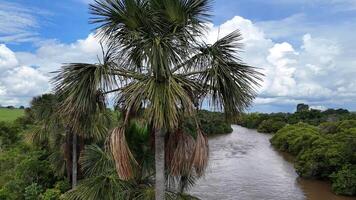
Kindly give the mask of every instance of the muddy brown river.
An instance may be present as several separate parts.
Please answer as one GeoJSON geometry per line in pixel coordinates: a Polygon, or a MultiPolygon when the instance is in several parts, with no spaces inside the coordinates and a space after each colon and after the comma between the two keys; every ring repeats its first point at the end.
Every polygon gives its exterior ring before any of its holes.
{"type": "Polygon", "coordinates": [[[248,129],[238,126],[233,126],[234,132],[228,135],[218,136],[209,139],[210,149],[210,156],[209,165],[206,175],[198,181],[197,185],[193,188],[190,193],[204,200],[356,200],[356,197],[347,197],[334,195],[331,191],[328,183],[321,181],[305,180],[298,177],[288,156],[282,154],[277,151],[271,146],[269,141],[270,135],[258,133],[257,131],[248,129]]]}

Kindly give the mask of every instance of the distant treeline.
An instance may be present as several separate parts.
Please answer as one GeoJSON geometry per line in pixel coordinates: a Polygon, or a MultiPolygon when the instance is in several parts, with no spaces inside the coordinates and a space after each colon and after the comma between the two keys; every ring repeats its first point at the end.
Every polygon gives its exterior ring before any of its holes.
{"type": "Polygon", "coordinates": [[[23,106],[19,106],[17,107],[9,105],[10,106],[1,106],[0,104],[0,108],[14,109],[18,108],[19,109],[25,109],[25,107],[23,106]]]}
{"type": "Polygon", "coordinates": [[[298,104],[296,113],[273,113],[269,114],[263,113],[255,113],[243,114],[239,116],[236,122],[237,124],[247,128],[253,129],[257,129],[258,132],[267,133],[274,133],[285,126],[287,124],[296,124],[302,122],[317,126],[324,122],[328,122],[345,120],[350,119],[356,119],[356,114],[349,111],[345,109],[329,109],[322,111],[314,109],[309,109],[308,105],[302,104],[298,104]],[[307,106],[301,108],[301,105],[307,106]]]}
{"type": "Polygon", "coordinates": [[[323,111],[311,109],[305,104],[299,104],[295,113],[277,113],[267,114],[257,113],[245,114],[239,117],[237,123],[242,126],[255,129],[263,133],[275,133],[271,140],[271,144],[280,151],[287,152],[295,156],[295,168],[297,172],[301,177],[314,179],[329,180],[332,184],[332,190],[337,194],[348,195],[352,196],[356,195],[356,114],[344,109],[330,109],[323,111]]]}

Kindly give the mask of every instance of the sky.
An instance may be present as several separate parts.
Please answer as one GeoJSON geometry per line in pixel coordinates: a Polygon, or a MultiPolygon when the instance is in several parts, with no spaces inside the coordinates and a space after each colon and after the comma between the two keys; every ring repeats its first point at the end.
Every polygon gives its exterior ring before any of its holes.
{"type": "MultiPolygon", "coordinates": [[[[258,95],[249,111],[268,112],[293,112],[298,103],[307,103],[313,108],[319,109],[334,108],[344,108],[355,111],[356,107],[356,0],[214,0],[212,4],[212,19],[205,40],[210,43],[237,29],[241,31],[245,48],[241,55],[245,63],[257,67],[265,75],[258,91],[258,95]]],[[[58,70],[63,63],[78,62],[84,62],[95,63],[100,52],[98,41],[94,34],[95,25],[88,23],[90,16],[88,9],[88,4],[92,0],[0,0],[0,105],[28,106],[32,97],[47,92],[51,92],[51,85],[50,81],[54,71],[58,70]]]]}

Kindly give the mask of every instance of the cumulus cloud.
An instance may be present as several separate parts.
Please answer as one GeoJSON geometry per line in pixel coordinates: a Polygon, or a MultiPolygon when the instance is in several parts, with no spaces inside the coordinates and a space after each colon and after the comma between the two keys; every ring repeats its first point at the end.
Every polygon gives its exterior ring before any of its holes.
{"type": "Polygon", "coordinates": [[[101,53],[101,48],[98,40],[93,34],[89,34],[87,38],[77,40],[76,42],[68,44],[61,43],[55,40],[43,41],[39,44],[39,48],[34,52],[14,52],[4,44],[0,44],[0,105],[28,105],[29,100],[34,96],[51,91],[51,86],[49,82],[54,74],[50,72],[56,71],[63,65],[67,63],[78,62],[96,63],[98,57],[101,53]]]}
{"type": "MultiPolygon", "coordinates": [[[[303,102],[318,106],[333,106],[337,105],[348,106],[351,98],[356,98],[355,88],[356,82],[352,77],[356,72],[355,62],[352,55],[356,45],[354,42],[350,42],[350,35],[346,34],[348,26],[340,26],[338,30],[339,35],[344,35],[345,37],[341,39],[330,36],[335,34],[332,29],[325,31],[319,33],[307,26],[297,32],[291,30],[299,27],[303,27],[303,23],[298,23],[296,19],[301,19],[304,15],[296,15],[286,19],[281,20],[279,25],[278,21],[262,23],[255,23],[250,20],[237,16],[230,20],[218,26],[211,25],[211,31],[207,40],[211,42],[215,41],[219,32],[221,37],[236,29],[240,29],[244,38],[245,50],[242,54],[244,61],[254,66],[262,68],[265,76],[259,95],[255,102],[256,105],[274,105],[277,107],[283,104],[295,105],[297,103],[303,102]],[[280,31],[279,27],[287,27],[284,31],[280,31]],[[282,38],[292,38],[294,41],[287,40],[282,38]],[[287,24],[293,24],[296,26],[284,26],[287,24]],[[330,35],[326,34],[328,31],[330,35]]],[[[325,30],[328,28],[324,27],[321,29],[325,30]]]]}
{"type": "MultiPolygon", "coordinates": [[[[318,108],[338,105],[345,107],[352,104],[352,100],[356,98],[356,81],[354,77],[356,70],[354,56],[356,52],[356,45],[352,38],[351,34],[346,34],[348,27],[341,26],[336,30],[323,27],[320,32],[314,31],[308,27],[295,32],[290,28],[280,31],[279,27],[283,28],[285,24],[293,24],[297,27],[304,27],[294,19],[304,18],[301,14],[287,19],[281,20],[280,24],[276,22],[256,23],[240,16],[236,16],[220,25],[209,24],[209,30],[205,39],[209,43],[213,43],[218,39],[237,29],[241,30],[244,46],[241,56],[246,63],[258,67],[265,75],[262,86],[259,90],[259,95],[255,102],[255,107],[267,106],[275,111],[282,107],[289,106],[293,107],[298,103],[307,103],[318,108]],[[341,35],[345,35],[341,38],[332,37],[334,31],[341,35]]],[[[64,44],[55,40],[41,42],[36,52],[13,52],[4,45],[0,45],[0,69],[2,70],[0,78],[0,104],[25,104],[32,96],[50,90],[49,79],[52,71],[58,70],[63,63],[78,62],[97,62],[97,55],[101,54],[99,43],[95,35],[91,33],[88,37],[69,44],[64,44]]]]}
{"type": "Polygon", "coordinates": [[[27,66],[20,64],[16,57],[16,54],[5,45],[0,43],[0,105],[24,105],[28,104],[28,100],[33,96],[38,95],[48,90],[48,77],[43,74],[40,70],[27,66]]]}

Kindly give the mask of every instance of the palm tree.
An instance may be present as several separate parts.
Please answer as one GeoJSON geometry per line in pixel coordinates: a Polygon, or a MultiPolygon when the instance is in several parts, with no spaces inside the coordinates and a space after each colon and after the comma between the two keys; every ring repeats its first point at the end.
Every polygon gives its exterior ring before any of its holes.
{"type": "Polygon", "coordinates": [[[60,177],[66,174],[67,178],[72,182],[73,187],[75,187],[77,182],[77,174],[79,168],[77,164],[78,160],[78,156],[84,147],[85,139],[97,141],[102,140],[107,137],[107,133],[112,121],[109,112],[103,111],[99,114],[95,116],[96,121],[93,125],[94,128],[84,136],[80,136],[76,142],[76,135],[71,131],[72,127],[70,121],[68,121],[69,116],[64,116],[58,113],[60,99],[55,94],[44,94],[33,98],[31,102],[31,106],[27,115],[31,115],[31,117],[34,121],[34,125],[31,130],[30,139],[31,142],[45,148],[51,153],[50,158],[56,170],[55,170],[60,177]],[[78,148],[79,152],[76,152],[78,148]]]}
{"type": "MultiPolygon", "coordinates": [[[[149,148],[149,143],[150,137],[147,125],[140,123],[136,120],[131,123],[126,131],[129,141],[129,145],[137,161],[141,166],[145,166],[137,170],[133,179],[125,181],[120,179],[115,169],[115,162],[112,155],[105,147],[102,143],[87,145],[83,151],[80,158],[80,162],[85,178],[79,182],[77,187],[63,195],[64,199],[72,200],[95,200],[99,199],[103,200],[122,199],[153,200],[154,198],[154,164],[153,152],[149,148]]],[[[194,200],[198,198],[185,194],[180,187],[178,191],[172,187],[166,191],[166,198],[174,200],[185,199],[194,200]]],[[[184,187],[190,185],[194,182],[194,178],[185,179],[181,184],[184,187]]]]}
{"type": "Polygon", "coordinates": [[[196,110],[204,100],[209,102],[212,107],[223,110],[227,119],[231,119],[250,105],[256,94],[255,88],[262,75],[255,68],[243,63],[238,54],[242,46],[240,42],[242,37],[239,31],[235,31],[211,44],[204,43],[203,38],[209,19],[210,0],[97,0],[89,6],[92,14],[91,22],[97,24],[97,34],[106,47],[102,60],[98,64],[74,63],[63,66],[54,80],[56,93],[63,99],[60,112],[70,117],[71,124],[76,133],[85,134],[85,130],[90,130],[94,115],[99,111],[96,105],[101,104],[109,94],[115,96],[117,105],[124,114],[124,120],[112,131],[109,144],[119,178],[124,181],[134,178],[135,168],[140,167],[126,142],[125,131],[133,115],[138,112],[142,111],[145,118],[149,123],[155,151],[155,199],[160,200],[164,199],[165,191],[165,174],[171,175],[175,177],[189,177],[190,173],[201,177],[206,167],[208,156],[208,144],[206,136],[200,129],[199,121],[195,119],[197,131],[195,135],[186,134],[181,125],[186,117],[196,118],[196,110]]]}

